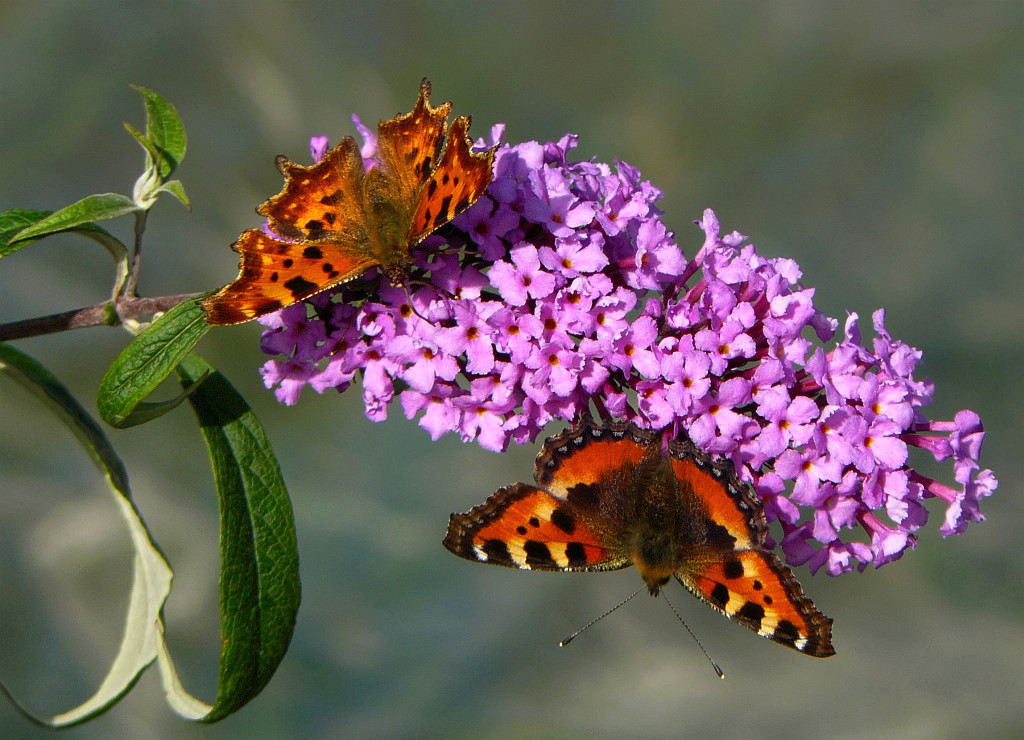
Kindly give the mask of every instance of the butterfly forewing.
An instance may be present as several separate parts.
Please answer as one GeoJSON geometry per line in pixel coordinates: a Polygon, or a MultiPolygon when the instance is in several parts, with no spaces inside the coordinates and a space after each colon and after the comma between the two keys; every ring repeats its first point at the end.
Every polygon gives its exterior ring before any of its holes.
{"type": "Polygon", "coordinates": [[[630,563],[608,548],[594,531],[588,528],[576,513],[563,502],[541,489],[521,483],[498,490],[485,503],[464,514],[452,514],[443,545],[453,553],[467,559],[510,567],[541,570],[605,570],[626,567],[630,563]]]}
{"type": "Polygon", "coordinates": [[[326,245],[322,248],[317,245],[283,241],[272,238],[262,230],[252,229],[242,233],[233,248],[242,254],[240,273],[236,280],[202,302],[209,323],[219,325],[239,323],[270,313],[309,297],[331,286],[353,278],[375,264],[354,251],[344,251],[336,245],[326,245]]]}
{"type": "Polygon", "coordinates": [[[644,443],[648,438],[646,434],[635,435],[626,423],[611,423],[606,426],[594,426],[587,419],[581,424],[547,440],[542,451],[538,456],[535,467],[535,481],[560,499],[569,499],[570,493],[577,504],[584,507],[596,492],[594,486],[611,472],[624,466],[637,464],[647,455],[647,447],[644,443]]]}
{"type": "Polygon", "coordinates": [[[676,576],[686,588],[711,606],[764,637],[816,657],[827,657],[835,653],[831,643],[831,620],[821,614],[804,594],[792,572],[771,553],[748,550],[732,553],[720,561],[698,563],[679,571],[676,576]]]}

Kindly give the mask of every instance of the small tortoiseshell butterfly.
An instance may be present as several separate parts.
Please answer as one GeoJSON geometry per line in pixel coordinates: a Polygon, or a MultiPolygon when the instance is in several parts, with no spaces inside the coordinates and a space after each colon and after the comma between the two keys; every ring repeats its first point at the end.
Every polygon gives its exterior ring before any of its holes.
{"type": "Polygon", "coordinates": [[[685,437],[663,446],[661,433],[620,421],[598,424],[586,418],[579,424],[547,440],[535,463],[536,486],[520,483],[498,490],[485,503],[464,514],[452,514],[444,546],[465,559],[517,568],[556,571],[604,571],[636,566],[651,595],[657,595],[673,576],[703,602],[762,636],[811,656],[826,657],[835,654],[831,641],[831,619],[823,615],[805,595],[791,570],[765,546],[767,525],[763,510],[753,491],[739,481],[729,460],[714,460],[685,437]]]}

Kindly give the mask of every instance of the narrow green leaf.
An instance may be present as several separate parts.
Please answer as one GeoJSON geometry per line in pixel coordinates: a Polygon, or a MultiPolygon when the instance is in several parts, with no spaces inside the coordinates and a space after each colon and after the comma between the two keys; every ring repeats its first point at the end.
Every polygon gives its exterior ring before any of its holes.
{"type": "MultiPolygon", "coordinates": [[[[23,238],[19,233],[51,216],[54,212],[45,210],[13,209],[0,212],[0,257],[14,252],[38,240],[41,236],[23,238]]],[[[71,231],[79,232],[103,244],[119,260],[121,253],[128,254],[122,244],[108,232],[93,223],[82,223],[48,233],[71,231]]]]}
{"type": "Polygon", "coordinates": [[[172,195],[180,201],[187,209],[191,210],[190,202],[182,184],[180,180],[172,180],[166,182],[156,190],[159,192],[166,192],[172,195]]]}
{"type": "Polygon", "coordinates": [[[301,595],[298,568],[298,553],[291,505],[277,461],[261,426],[248,405],[223,376],[202,359],[192,353],[177,368],[184,389],[191,390],[205,376],[205,381],[189,396],[210,454],[220,507],[220,548],[221,552],[220,603],[222,651],[220,659],[217,697],[212,711],[202,719],[206,722],[215,722],[242,707],[266,686],[284,655],[292,636],[301,595]]]}
{"type": "Polygon", "coordinates": [[[143,133],[127,122],[123,122],[124,127],[138,142],[143,148],[147,155],[147,169],[151,166],[155,166],[155,163],[160,160],[161,156],[160,152],[150,140],[143,133]]]}
{"type": "Polygon", "coordinates": [[[172,409],[184,399],[184,394],[166,402],[143,402],[175,368],[209,329],[201,307],[192,299],[173,308],[134,339],[115,360],[101,381],[97,401],[98,409],[103,420],[114,427],[123,428],[149,421],[172,409]]]}
{"type": "Polygon", "coordinates": [[[52,728],[61,728],[80,724],[106,711],[128,692],[163,647],[163,629],[161,611],[171,587],[172,571],[152,539],[139,513],[132,502],[126,473],[123,465],[100,426],[70,394],[64,385],[35,360],[8,346],[0,344],[0,372],[13,378],[42,400],[77,437],[107,480],[119,510],[128,527],[135,552],[132,584],[124,635],[118,652],[98,690],[81,705],[65,713],[45,718],[36,717],[21,706],[1,683],[0,690],[22,714],[35,723],[52,728]]]}
{"type": "Polygon", "coordinates": [[[50,234],[73,229],[80,229],[90,222],[118,217],[139,210],[134,202],[126,196],[113,193],[89,195],[81,200],[38,220],[33,224],[19,231],[10,239],[8,243],[30,239],[35,239],[50,234]]]}
{"type": "Polygon", "coordinates": [[[187,140],[183,124],[174,106],[157,93],[149,89],[132,85],[144,97],[147,119],[145,137],[161,155],[157,160],[161,177],[165,180],[182,161],[186,153],[187,140]]]}
{"type": "Polygon", "coordinates": [[[18,232],[50,215],[53,211],[21,209],[11,209],[0,213],[0,256],[13,252],[35,240],[27,240],[14,246],[8,244],[18,232]]]}

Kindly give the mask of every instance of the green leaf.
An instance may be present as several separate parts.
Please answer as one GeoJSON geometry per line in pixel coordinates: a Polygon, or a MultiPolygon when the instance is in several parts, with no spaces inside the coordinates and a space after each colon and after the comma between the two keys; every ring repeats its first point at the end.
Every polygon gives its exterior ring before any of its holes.
{"type": "Polygon", "coordinates": [[[188,300],[173,308],[139,335],[121,352],[102,379],[98,394],[97,404],[101,417],[109,424],[120,429],[149,421],[176,407],[184,399],[185,393],[165,402],[143,402],[175,368],[209,329],[201,307],[193,300],[188,300]]]}
{"type": "Polygon", "coordinates": [[[0,256],[8,254],[35,240],[27,240],[12,247],[8,244],[18,232],[50,215],[53,211],[21,209],[11,209],[0,213],[0,256]]]}
{"type": "Polygon", "coordinates": [[[133,126],[127,122],[123,122],[124,127],[138,142],[143,148],[147,155],[147,164],[146,169],[155,168],[155,163],[160,160],[161,154],[154,144],[148,139],[146,135],[139,131],[133,126]]]}
{"type": "Polygon", "coordinates": [[[222,649],[219,667],[218,692],[214,707],[202,720],[212,723],[239,709],[266,686],[283,657],[291,640],[301,596],[294,522],[290,501],[275,457],[264,432],[255,415],[222,374],[194,354],[186,358],[177,370],[185,391],[195,390],[189,396],[208,448],[219,498],[221,567],[220,582],[220,604],[222,649]]]}
{"type": "Polygon", "coordinates": [[[180,201],[187,209],[191,210],[190,202],[182,184],[180,180],[173,180],[165,182],[161,187],[157,188],[157,192],[166,192],[172,195],[180,201]]]}
{"type": "MultiPolygon", "coordinates": [[[[186,153],[187,140],[183,124],[174,106],[157,93],[149,89],[132,85],[144,98],[147,120],[145,138],[159,154],[154,160],[158,167],[161,178],[166,179],[182,161],[186,153]]],[[[151,148],[143,144],[148,153],[151,148]]],[[[137,132],[132,132],[138,139],[137,132]]]]}
{"type": "Polygon", "coordinates": [[[172,571],[152,539],[139,513],[132,502],[125,469],[102,429],[54,376],[35,360],[8,346],[0,344],[0,372],[16,380],[45,403],[76,436],[108,482],[116,503],[128,527],[135,552],[132,584],[124,635],[118,652],[98,690],[81,705],[65,713],[45,718],[36,717],[23,708],[1,683],[0,690],[22,714],[35,723],[53,728],[61,728],[79,724],[106,711],[131,689],[142,673],[156,658],[163,645],[163,628],[161,612],[171,586],[172,571]]]}
{"type": "MultiPolygon", "coordinates": [[[[44,235],[23,237],[19,233],[51,216],[54,212],[45,210],[12,209],[0,213],[0,258],[38,240],[44,235]]],[[[122,252],[126,255],[127,251],[119,241],[105,230],[93,223],[82,223],[46,232],[51,233],[70,231],[79,232],[102,243],[118,260],[122,252]]]]}
{"type": "Polygon", "coordinates": [[[54,233],[71,230],[93,230],[98,228],[86,229],[87,225],[92,226],[89,222],[114,218],[139,210],[135,203],[128,196],[112,193],[92,195],[38,220],[30,226],[19,230],[7,243],[29,239],[35,239],[54,233]]]}

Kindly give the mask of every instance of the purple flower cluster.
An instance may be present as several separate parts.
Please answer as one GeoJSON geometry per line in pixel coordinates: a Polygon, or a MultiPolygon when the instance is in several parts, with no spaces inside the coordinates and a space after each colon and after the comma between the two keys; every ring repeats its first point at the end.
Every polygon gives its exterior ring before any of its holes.
{"type": "MultiPolygon", "coordinates": [[[[425,283],[402,288],[366,278],[310,300],[264,318],[263,351],[278,357],[263,366],[264,381],[284,404],[295,403],[302,388],[344,390],[359,379],[368,418],[382,421],[396,395],[407,417],[413,418],[436,439],[449,431],[492,450],[534,440],[549,422],[591,413],[688,436],[703,450],[729,457],[762,498],[769,520],[780,521],[786,560],[834,575],[900,558],[928,517],[923,499],[935,496],[948,504],[941,532],[948,536],[983,518],[978,503],[998,485],[994,475],[977,464],[984,433],[978,415],[963,410],[951,422],[928,422],[920,410],[931,401],[933,386],[912,376],[921,353],[887,334],[882,310],[872,316],[876,336],[870,348],[862,344],[855,314],[848,317],[842,338],[828,346],[839,324],[817,310],[793,260],[762,258],[739,232],[723,235],[710,209],[698,223],[705,240],[691,259],[686,258],[654,205],[662,194],[625,162],[568,161],[577,138],[569,134],[556,143],[529,142],[498,148],[489,193],[453,222],[412,251],[425,283]],[[909,466],[910,446],[930,452],[937,460],[953,457],[955,487],[928,478],[909,466]]],[[[359,125],[369,166],[376,148],[371,133],[359,125]]],[[[323,152],[326,142],[317,138],[313,149],[323,152]]]]}

